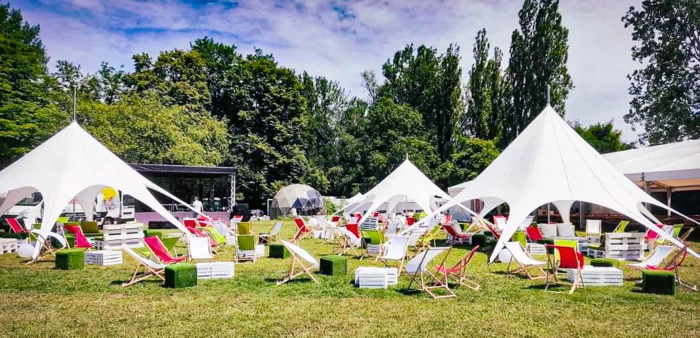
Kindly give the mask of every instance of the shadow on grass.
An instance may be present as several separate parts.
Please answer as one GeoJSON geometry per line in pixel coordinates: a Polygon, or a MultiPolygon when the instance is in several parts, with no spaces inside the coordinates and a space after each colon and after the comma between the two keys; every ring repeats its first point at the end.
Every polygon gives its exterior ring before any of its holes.
{"type": "MultiPolygon", "coordinates": [[[[302,284],[313,283],[313,280],[307,276],[299,276],[283,284],[302,284]]],[[[274,283],[275,285],[278,281],[282,280],[288,276],[283,276],[280,278],[264,278],[265,282],[274,283]]]]}

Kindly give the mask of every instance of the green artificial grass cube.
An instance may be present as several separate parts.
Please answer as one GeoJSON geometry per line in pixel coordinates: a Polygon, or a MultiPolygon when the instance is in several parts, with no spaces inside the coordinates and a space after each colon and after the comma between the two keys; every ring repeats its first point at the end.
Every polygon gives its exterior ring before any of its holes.
{"type": "Polygon", "coordinates": [[[342,256],[334,255],[326,256],[320,258],[320,272],[323,274],[332,276],[341,275],[347,275],[347,258],[342,256]]]}
{"type": "Polygon", "coordinates": [[[471,240],[472,246],[476,246],[485,247],[487,242],[486,239],[486,235],[482,234],[474,234],[471,240]]]}
{"type": "MultiPolygon", "coordinates": [[[[67,234],[66,236],[65,234],[65,238],[69,247],[74,247],[75,243],[75,235],[70,234],[67,234]]],[[[50,239],[51,241],[51,245],[55,248],[62,248],[63,246],[56,238],[52,237],[50,239]]]]}
{"type": "Polygon", "coordinates": [[[83,250],[73,249],[71,250],[61,250],[56,252],[55,263],[55,268],[59,270],[76,270],[83,269],[84,265],[85,254],[83,250]]]}
{"type": "Polygon", "coordinates": [[[278,243],[271,243],[269,247],[269,258],[283,258],[281,259],[287,258],[291,255],[290,254],[286,247],[282,244],[278,243]]]}
{"type": "Polygon", "coordinates": [[[484,232],[483,230],[483,235],[487,237],[493,237],[493,233],[491,231],[487,230],[485,230],[484,232]]]}
{"type": "Polygon", "coordinates": [[[165,237],[163,232],[158,230],[145,229],[143,230],[144,234],[144,237],[156,236],[160,238],[162,241],[165,237]]]}
{"type": "Polygon", "coordinates": [[[619,267],[619,261],[615,259],[605,258],[595,258],[597,259],[593,259],[590,261],[590,265],[596,267],[619,267]]]}
{"type": "Polygon", "coordinates": [[[28,238],[28,234],[26,233],[18,233],[4,232],[0,232],[0,238],[9,238],[20,239],[24,239],[28,238]]]}
{"type": "Polygon", "coordinates": [[[188,263],[179,263],[177,264],[173,264],[166,266],[165,271],[165,278],[164,287],[179,288],[195,286],[197,285],[197,270],[196,265],[188,263]]]}
{"type": "Polygon", "coordinates": [[[98,227],[98,223],[93,221],[81,221],[80,225],[84,234],[99,234],[100,232],[98,227]]]}
{"type": "Polygon", "coordinates": [[[675,287],[676,285],[675,276],[672,272],[664,271],[644,270],[642,273],[642,291],[646,293],[650,293],[671,295],[675,295],[675,287]]]}

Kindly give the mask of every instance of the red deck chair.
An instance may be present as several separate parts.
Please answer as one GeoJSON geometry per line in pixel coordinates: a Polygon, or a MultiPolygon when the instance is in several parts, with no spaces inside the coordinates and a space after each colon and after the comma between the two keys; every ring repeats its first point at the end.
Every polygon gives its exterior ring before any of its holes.
{"type": "Polygon", "coordinates": [[[527,227],[526,230],[527,237],[528,237],[531,243],[536,243],[544,238],[541,232],[538,227],[527,227]]]}
{"type": "Polygon", "coordinates": [[[295,235],[291,241],[289,241],[293,243],[304,238],[308,235],[312,233],[312,229],[308,226],[306,224],[302,218],[298,216],[294,218],[295,223],[297,226],[297,231],[295,235]]]}
{"type": "Polygon", "coordinates": [[[443,274],[445,284],[448,285],[449,279],[451,276],[454,282],[457,286],[462,285],[470,288],[474,290],[479,290],[480,285],[473,281],[467,279],[466,270],[472,258],[475,253],[479,248],[478,244],[462,258],[456,265],[451,268],[447,268],[444,263],[435,267],[437,272],[443,274]]]}
{"type": "Polygon", "coordinates": [[[465,240],[468,241],[470,237],[466,234],[461,233],[457,233],[453,227],[448,223],[448,224],[441,225],[452,238],[448,244],[459,243],[464,243],[465,240]]]}
{"type": "Polygon", "coordinates": [[[184,261],[186,257],[173,257],[167,249],[163,244],[158,236],[150,236],[144,238],[144,242],[150,250],[162,264],[167,264],[176,263],[184,261]]]}
{"type": "Polygon", "coordinates": [[[7,218],[7,222],[8,222],[13,233],[30,233],[30,231],[21,226],[17,219],[15,218],[7,218]]]}
{"type": "Polygon", "coordinates": [[[358,238],[362,239],[362,237],[360,234],[359,228],[358,224],[347,224],[346,227],[346,229],[352,233],[358,238]]]}
{"type": "Polygon", "coordinates": [[[72,233],[75,237],[75,241],[74,248],[90,249],[94,246],[89,242],[87,238],[84,234],[81,227],[77,225],[64,225],[64,229],[72,233]]]}
{"type": "Polygon", "coordinates": [[[413,217],[406,217],[406,224],[409,226],[413,225],[415,220],[414,219],[413,217]]]}
{"type": "MultiPolygon", "coordinates": [[[[568,246],[546,245],[548,249],[552,248],[558,251],[560,256],[559,260],[553,268],[553,274],[555,282],[558,282],[557,271],[559,269],[572,269],[576,270],[576,277],[573,282],[569,294],[573,293],[576,289],[585,287],[583,280],[582,270],[584,266],[584,261],[583,254],[568,246]]],[[[550,280],[550,269],[547,269],[547,273],[545,291],[551,285],[550,280]]]]}
{"type": "Polygon", "coordinates": [[[216,241],[212,238],[206,233],[194,227],[185,226],[187,227],[187,228],[194,236],[204,238],[209,238],[209,240],[211,247],[216,247],[217,245],[216,241]]]}

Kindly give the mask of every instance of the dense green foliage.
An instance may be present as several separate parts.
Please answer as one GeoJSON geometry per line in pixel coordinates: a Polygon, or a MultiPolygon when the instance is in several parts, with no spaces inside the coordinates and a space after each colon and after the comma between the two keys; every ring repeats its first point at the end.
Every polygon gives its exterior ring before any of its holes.
{"type": "Polygon", "coordinates": [[[625,143],[621,141],[621,131],[615,130],[611,121],[606,123],[599,123],[586,127],[581,126],[578,122],[571,123],[571,124],[575,131],[595,149],[601,154],[629,149],[633,149],[633,144],[625,143]]]}
{"type": "Polygon", "coordinates": [[[633,60],[638,61],[642,67],[628,76],[631,82],[629,93],[633,96],[629,113],[625,115],[625,121],[635,126],[641,126],[644,131],[640,136],[640,140],[654,145],[700,137],[700,0],[648,0],[642,2],[641,9],[631,8],[622,19],[627,27],[632,26],[632,39],[636,44],[631,51],[633,60]]]}

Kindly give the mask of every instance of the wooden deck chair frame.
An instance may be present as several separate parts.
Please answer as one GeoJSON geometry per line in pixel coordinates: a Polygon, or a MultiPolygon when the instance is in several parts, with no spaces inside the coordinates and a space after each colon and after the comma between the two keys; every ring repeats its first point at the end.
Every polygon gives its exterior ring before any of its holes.
{"type": "MultiPolygon", "coordinates": [[[[585,288],[585,285],[583,275],[583,261],[579,259],[578,255],[581,255],[581,258],[584,259],[578,249],[568,245],[551,245],[547,244],[546,249],[553,249],[555,253],[559,253],[559,247],[566,248],[573,250],[577,268],[566,268],[567,270],[574,269],[576,272],[576,276],[568,293],[571,294],[576,290],[580,288],[585,288]]],[[[562,292],[548,290],[550,286],[560,284],[558,276],[560,265],[560,261],[555,260],[553,264],[550,260],[551,274],[554,278],[554,282],[551,282],[550,277],[550,271],[548,268],[546,279],[545,291],[556,293],[560,293],[562,292]]]]}
{"type": "Polygon", "coordinates": [[[165,280],[164,273],[165,265],[159,264],[139,255],[130,248],[123,249],[133,258],[137,260],[137,265],[130,281],[121,284],[122,287],[126,287],[137,283],[154,276],[160,278],[161,280],[165,280]],[[143,266],[143,271],[139,277],[139,269],[143,266]]]}
{"type": "Polygon", "coordinates": [[[208,226],[200,228],[203,232],[207,234],[210,240],[210,247],[212,242],[216,245],[211,248],[213,252],[219,254],[221,250],[226,253],[227,252],[226,245],[226,239],[217,229],[212,226],[208,226]]]}
{"type": "Polygon", "coordinates": [[[52,232],[48,233],[47,237],[44,237],[38,229],[33,229],[30,234],[36,236],[38,242],[39,238],[43,239],[42,249],[39,255],[36,259],[32,259],[26,262],[27,265],[31,264],[40,260],[49,255],[54,256],[55,258],[55,253],[61,249],[54,248],[51,244],[51,237],[56,238],[65,248],[69,246],[65,237],[52,232]]]}
{"type": "Polygon", "coordinates": [[[435,240],[442,226],[435,226],[430,230],[424,233],[422,237],[418,239],[415,248],[415,252],[417,253],[421,252],[426,249],[431,247],[431,242],[433,242],[433,248],[435,245],[435,240]]]}
{"type": "Polygon", "coordinates": [[[673,270],[676,278],[677,283],[681,286],[685,287],[692,291],[699,291],[698,287],[682,279],[680,272],[680,267],[682,263],[685,259],[687,255],[687,251],[689,246],[688,243],[684,242],[684,246],[678,250],[678,251],[666,264],[663,269],[668,271],[673,270]]]}
{"type": "Polygon", "coordinates": [[[479,245],[476,245],[451,269],[447,269],[444,261],[439,272],[443,272],[444,282],[448,286],[451,276],[455,282],[457,286],[461,285],[469,288],[473,290],[477,291],[481,288],[479,284],[469,279],[468,278],[466,271],[474,255],[479,248],[479,245]],[[458,273],[449,273],[455,270],[459,267],[458,273]]]}
{"type": "MultiPolygon", "coordinates": [[[[546,273],[540,265],[525,265],[515,258],[515,256],[508,246],[506,244],[506,248],[511,254],[511,258],[509,261],[506,272],[508,274],[514,274],[524,272],[527,277],[531,280],[543,279],[546,278],[546,273]],[[534,269],[540,272],[543,275],[540,277],[533,277],[528,270],[534,269]],[[514,260],[519,267],[513,270],[509,270],[514,260]]],[[[511,243],[517,243],[523,253],[530,259],[535,260],[525,249],[520,242],[508,242],[511,243]]]]}
{"type": "Polygon", "coordinates": [[[299,259],[297,249],[309,256],[308,252],[305,251],[298,246],[289,242],[285,241],[281,241],[283,245],[287,248],[290,253],[291,259],[289,271],[286,277],[276,282],[276,285],[284,284],[294,279],[295,278],[305,274],[309,276],[317,285],[319,283],[313,275],[312,269],[318,266],[318,263],[314,265],[309,266],[305,265],[303,261],[299,259]],[[295,268],[298,265],[301,271],[295,272],[295,268]]]}
{"type": "MultiPolygon", "coordinates": [[[[420,271],[412,274],[407,288],[407,292],[418,292],[423,291],[429,294],[433,299],[450,298],[456,297],[456,296],[446,283],[441,280],[440,277],[434,274],[427,267],[424,269],[420,269],[420,271]],[[446,295],[435,294],[434,290],[442,289],[446,291],[446,295]],[[412,289],[411,287],[415,281],[419,285],[420,289],[412,289]]],[[[430,259],[433,259],[443,252],[447,252],[446,253],[439,265],[444,265],[445,259],[448,257],[452,247],[443,248],[445,247],[429,247],[425,250],[417,255],[412,259],[419,259],[419,255],[423,255],[418,265],[429,264],[425,260],[430,252],[434,250],[439,250],[440,252],[435,256],[430,259]]]]}
{"type": "Polygon", "coordinates": [[[263,233],[259,235],[259,240],[260,238],[261,243],[265,243],[269,244],[277,241],[278,239],[279,234],[283,225],[283,222],[278,222],[273,225],[268,233],[263,233]]]}
{"type": "Polygon", "coordinates": [[[338,230],[341,235],[342,239],[341,241],[342,245],[340,246],[337,255],[345,255],[351,250],[355,257],[361,257],[362,255],[360,251],[362,244],[362,239],[360,238],[357,239],[357,244],[353,245],[349,236],[354,236],[354,234],[348,230],[344,228],[339,228],[338,230]]]}
{"type": "Polygon", "coordinates": [[[390,238],[389,242],[385,243],[385,247],[382,253],[378,255],[375,261],[381,261],[385,267],[389,267],[388,262],[391,260],[399,262],[398,271],[397,275],[400,275],[403,269],[408,252],[408,241],[410,237],[406,236],[395,235],[390,238]],[[388,257],[400,251],[402,249],[403,254],[401,259],[396,259],[388,257]],[[396,241],[392,241],[392,238],[396,238],[396,241]]]}

